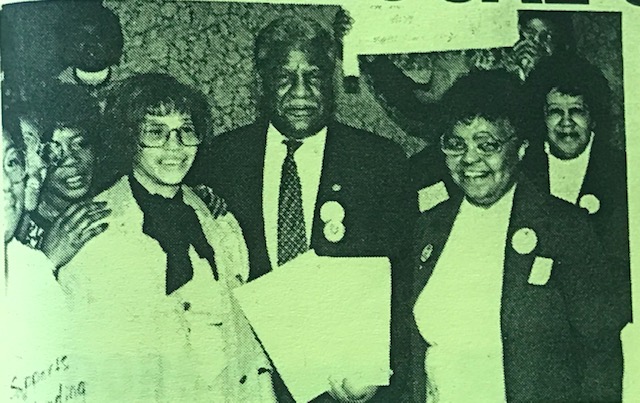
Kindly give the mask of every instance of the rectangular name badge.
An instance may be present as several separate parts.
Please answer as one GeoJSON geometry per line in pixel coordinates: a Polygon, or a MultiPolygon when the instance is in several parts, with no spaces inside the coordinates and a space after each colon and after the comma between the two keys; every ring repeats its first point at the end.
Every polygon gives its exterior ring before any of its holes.
{"type": "Polygon", "coordinates": [[[536,256],[532,266],[528,281],[529,284],[541,286],[546,284],[550,277],[554,262],[553,259],[544,257],[536,256]]]}
{"type": "Polygon", "coordinates": [[[445,185],[442,181],[435,184],[422,189],[418,191],[418,201],[419,209],[421,213],[429,210],[441,203],[449,199],[449,195],[445,185]]]}

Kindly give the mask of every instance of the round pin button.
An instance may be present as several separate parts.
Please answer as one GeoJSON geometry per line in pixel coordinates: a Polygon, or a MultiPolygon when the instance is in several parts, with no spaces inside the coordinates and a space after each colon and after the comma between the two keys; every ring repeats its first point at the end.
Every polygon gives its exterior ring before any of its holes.
{"type": "Polygon", "coordinates": [[[579,203],[579,207],[583,208],[587,210],[589,214],[594,214],[598,212],[600,208],[600,201],[595,195],[591,194],[585,194],[580,198],[579,203]]]}
{"type": "Polygon", "coordinates": [[[336,221],[340,222],[344,219],[345,215],[345,211],[341,204],[336,201],[326,201],[322,206],[320,210],[320,217],[323,222],[336,221]]]}
{"type": "Polygon", "coordinates": [[[340,241],[344,237],[346,229],[342,222],[334,221],[330,221],[325,224],[323,231],[325,237],[329,242],[336,243],[340,241]]]}
{"type": "Polygon", "coordinates": [[[512,238],[512,246],[514,250],[520,254],[528,254],[532,252],[536,247],[538,242],[538,238],[536,233],[533,229],[529,228],[521,228],[515,232],[512,238]]]}

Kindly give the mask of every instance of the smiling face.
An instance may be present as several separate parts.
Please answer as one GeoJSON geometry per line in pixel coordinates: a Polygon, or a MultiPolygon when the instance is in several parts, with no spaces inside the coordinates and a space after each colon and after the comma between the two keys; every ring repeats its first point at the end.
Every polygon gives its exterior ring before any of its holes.
{"type": "Polygon", "coordinates": [[[545,121],[547,129],[547,140],[549,144],[551,153],[557,157],[563,159],[572,159],[578,157],[586,148],[591,138],[591,132],[593,129],[593,125],[588,107],[585,102],[583,96],[575,96],[563,94],[554,89],[547,94],[545,109],[545,121]]]}
{"type": "Polygon", "coordinates": [[[513,135],[513,128],[507,122],[493,123],[479,116],[470,121],[456,123],[452,129],[451,138],[461,145],[464,141],[466,150],[459,155],[446,155],[446,164],[455,183],[462,189],[469,201],[477,205],[490,206],[501,198],[511,187],[515,181],[518,164],[523,158],[527,146],[527,142],[521,143],[513,135]]]}
{"type": "Polygon", "coordinates": [[[139,146],[138,151],[134,157],[133,170],[134,175],[150,193],[164,194],[163,189],[174,189],[181,184],[185,176],[191,167],[197,153],[197,145],[187,146],[182,144],[179,137],[185,138],[185,133],[193,133],[195,129],[190,115],[176,112],[172,112],[162,116],[146,115],[142,124],[139,136],[139,146]],[[164,145],[156,147],[148,147],[143,144],[144,138],[155,138],[162,133],[168,133],[168,138],[164,145]],[[178,132],[183,133],[178,136],[178,132]]]}
{"type": "Polygon", "coordinates": [[[24,207],[25,175],[24,161],[22,156],[15,146],[10,136],[3,129],[3,179],[4,201],[4,225],[5,229],[4,236],[5,244],[9,242],[13,237],[23,212],[24,207]]]}
{"type": "Polygon", "coordinates": [[[273,70],[273,77],[263,77],[268,104],[271,109],[271,116],[272,122],[277,129],[287,137],[296,138],[302,138],[310,136],[318,132],[327,124],[331,109],[332,95],[332,73],[330,69],[330,63],[316,63],[310,53],[295,48],[288,52],[283,62],[273,70]]]}
{"type": "Polygon", "coordinates": [[[76,202],[86,197],[89,192],[92,183],[95,158],[94,152],[86,137],[80,130],[71,128],[60,128],[54,130],[50,143],[47,148],[50,160],[54,160],[53,166],[48,174],[43,187],[43,192],[69,202],[76,202]]]}

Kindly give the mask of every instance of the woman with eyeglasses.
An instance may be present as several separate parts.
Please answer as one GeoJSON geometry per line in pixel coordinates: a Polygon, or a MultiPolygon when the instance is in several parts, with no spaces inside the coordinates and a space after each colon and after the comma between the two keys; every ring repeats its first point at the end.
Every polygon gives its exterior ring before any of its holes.
{"type": "Polygon", "coordinates": [[[107,103],[106,116],[109,125],[108,157],[123,175],[114,185],[93,199],[104,203],[112,211],[105,232],[90,240],[68,264],[60,270],[59,281],[70,294],[80,315],[86,315],[86,332],[78,342],[96,357],[95,394],[105,401],[272,401],[270,367],[267,359],[231,294],[232,289],[244,283],[248,276],[248,255],[241,229],[231,212],[214,217],[200,197],[183,182],[209,129],[209,107],[202,94],[164,74],[143,74],[124,80],[114,98],[107,103]]]}
{"type": "Polygon", "coordinates": [[[24,215],[16,235],[20,241],[36,249],[42,250],[53,263],[57,269],[67,263],[88,240],[105,230],[108,224],[100,221],[110,213],[103,203],[93,202],[89,200],[94,194],[94,181],[96,165],[96,154],[100,148],[98,140],[99,114],[98,107],[94,100],[73,86],[59,85],[49,90],[51,99],[55,92],[55,102],[48,102],[39,113],[43,128],[41,156],[47,166],[47,170],[36,209],[24,215]]]}
{"type": "Polygon", "coordinates": [[[68,331],[73,322],[69,318],[64,294],[53,274],[53,265],[42,252],[26,246],[14,237],[16,229],[24,211],[26,173],[24,157],[25,149],[18,119],[14,119],[10,111],[4,110],[3,115],[3,154],[4,226],[4,269],[0,277],[0,359],[2,365],[0,372],[0,401],[46,401],[56,396],[60,384],[77,386],[82,378],[78,378],[75,369],[64,370],[60,369],[77,358],[68,343],[72,340],[68,331]],[[41,370],[48,371],[41,383],[35,388],[35,379],[40,377],[41,370]]]}
{"type": "Polygon", "coordinates": [[[396,270],[393,282],[392,321],[392,358],[394,374],[389,392],[395,401],[447,402],[468,401],[619,401],[621,389],[621,355],[619,334],[623,321],[616,308],[603,251],[584,213],[579,209],[535,188],[527,178],[521,175],[519,167],[527,149],[525,109],[518,78],[502,71],[473,72],[458,80],[444,96],[441,147],[450,176],[461,192],[444,197],[438,191],[432,208],[421,215],[417,221],[403,270],[396,270]]]}

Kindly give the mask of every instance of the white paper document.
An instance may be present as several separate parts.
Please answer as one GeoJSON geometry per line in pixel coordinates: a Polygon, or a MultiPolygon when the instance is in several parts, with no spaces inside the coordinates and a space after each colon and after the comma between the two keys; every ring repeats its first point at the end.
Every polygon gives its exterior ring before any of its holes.
{"type": "Polygon", "coordinates": [[[348,378],[353,384],[368,385],[388,385],[390,373],[389,344],[390,340],[390,264],[387,258],[353,258],[319,257],[313,252],[308,252],[262,277],[236,290],[235,294],[243,310],[296,402],[306,402],[329,390],[329,377],[336,379],[348,378]]]}

